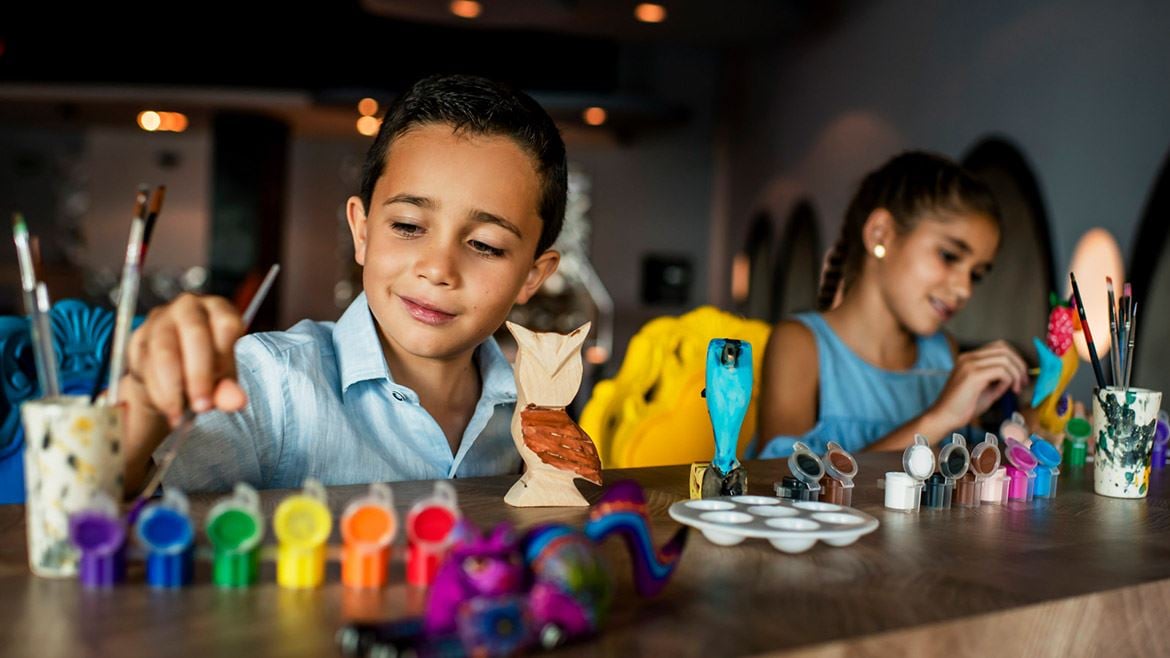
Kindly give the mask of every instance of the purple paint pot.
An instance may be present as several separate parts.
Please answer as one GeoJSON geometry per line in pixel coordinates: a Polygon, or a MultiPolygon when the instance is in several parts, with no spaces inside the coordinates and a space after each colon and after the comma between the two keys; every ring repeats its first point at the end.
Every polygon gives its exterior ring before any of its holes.
{"type": "Polygon", "coordinates": [[[1151,462],[1151,467],[1155,469],[1161,469],[1166,465],[1167,445],[1170,440],[1170,417],[1165,410],[1159,412],[1154,435],[1151,462]]]}
{"type": "Polygon", "coordinates": [[[116,505],[104,493],[94,500],[94,504],[70,516],[69,525],[71,541],[80,553],[79,566],[79,579],[84,586],[92,588],[111,587],[125,580],[125,549],[126,529],[118,515],[116,505]]]}

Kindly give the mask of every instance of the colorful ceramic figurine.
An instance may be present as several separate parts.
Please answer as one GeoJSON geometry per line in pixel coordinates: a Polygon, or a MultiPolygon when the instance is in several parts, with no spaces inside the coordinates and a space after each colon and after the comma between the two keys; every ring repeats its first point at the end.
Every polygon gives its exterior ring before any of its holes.
{"type": "Polygon", "coordinates": [[[1050,436],[1055,436],[1063,432],[1072,414],[1071,402],[1064,392],[1075,374],[1079,364],[1077,353],[1073,346],[1073,335],[1079,328],[1077,317],[1070,305],[1058,300],[1055,295],[1050,295],[1051,309],[1048,322],[1046,341],[1042,342],[1037,338],[1033,339],[1039,356],[1040,372],[1035,383],[1032,406],[1038,409],[1037,419],[1041,428],[1050,436]]]}
{"type": "Polygon", "coordinates": [[[751,343],[733,339],[713,339],[708,346],[707,355],[705,396],[715,438],[715,456],[702,478],[702,497],[707,497],[745,494],[747,489],[747,473],[736,457],[739,433],[751,399],[753,385],[752,352],[751,343]]]}
{"type": "Polygon", "coordinates": [[[636,592],[647,597],[657,594],[667,583],[677,565],[686,542],[687,528],[680,528],[662,548],[654,552],[641,487],[630,481],[614,484],[591,510],[583,532],[562,524],[538,525],[519,537],[507,523],[482,536],[470,522],[460,522],[458,536],[431,587],[422,619],[408,619],[383,624],[347,626],[338,636],[344,655],[358,655],[378,648],[390,650],[386,655],[402,655],[409,650],[420,656],[494,656],[511,655],[534,649],[551,649],[598,632],[605,621],[612,599],[612,574],[597,545],[611,535],[622,536],[630,552],[636,592]]]}
{"type": "Polygon", "coordinates": [[[517,341],[518,349],[515,365],[517,400],[511,426],[513,440],[525,464],[525,473],[506,494],[505,502],[516,507],[587,506],[588,502],[577,490],[573,480],[581,478],[598,485],[602,483],[600,458],[592,439],[564,412],[579,389],[583,372],[580,349],[589,331],[589,322],[566,335],[533,332],[508,321],[507,326],[517,341]]]}

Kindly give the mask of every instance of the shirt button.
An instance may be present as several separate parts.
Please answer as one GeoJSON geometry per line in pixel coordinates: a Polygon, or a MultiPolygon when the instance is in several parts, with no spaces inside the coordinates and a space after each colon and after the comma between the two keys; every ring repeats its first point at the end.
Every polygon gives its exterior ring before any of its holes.
{"type": "Polygon", "coordinates": [[[405,396],[400,392],[396,391],[395,391],[392,393],[392,397],[396,400],[401,402],[406,400],[405,396]]]}

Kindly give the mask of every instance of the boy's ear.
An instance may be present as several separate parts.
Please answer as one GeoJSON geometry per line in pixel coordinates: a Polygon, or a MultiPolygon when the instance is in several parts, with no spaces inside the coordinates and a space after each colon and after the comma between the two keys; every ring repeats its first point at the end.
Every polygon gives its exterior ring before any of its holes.
{"type": "Polygon", "coordinates": [[[880,244],[888,248],[896,236],[896,226],[892,214],[884,208],[876,208],[868,216],[862,229],[863,242],[867,253],[873,253],[874,247],[880,244]]]}
{"type": "Polygon", "coordinates": [[[346,211],[348,224],[351,231],[356,261],[358,265],[365,266],[365,262],[367,239],[367,215],[361,198],[357,196],[352,196],[347,200],[346,211]]]}
{"type": "Polygon", "coordinates": [[[555,272],[559,264],[560,258],[559,252],[549,249],[536,258],[516,299],[515,303],[524,304],[537,292],[545,280],[555,272]]]}

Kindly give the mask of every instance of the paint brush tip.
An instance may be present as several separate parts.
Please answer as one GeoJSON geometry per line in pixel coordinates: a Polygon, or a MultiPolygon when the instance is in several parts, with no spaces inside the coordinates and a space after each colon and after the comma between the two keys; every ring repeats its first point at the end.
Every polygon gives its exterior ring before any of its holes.
{"type": "Polygon", "coordinates": [[[21,213],[18,212],[13,214],[13,229],[15,237],[23,237],[27,238],[28,234],[27,225],[23,216],[21,213]]]}
{"type": "Polygon", "coordinates": [[[151,195],[149,211],[151,215],[158,215],[161,211],[166,192],[166,185],[159,185],[151,195]]]}

